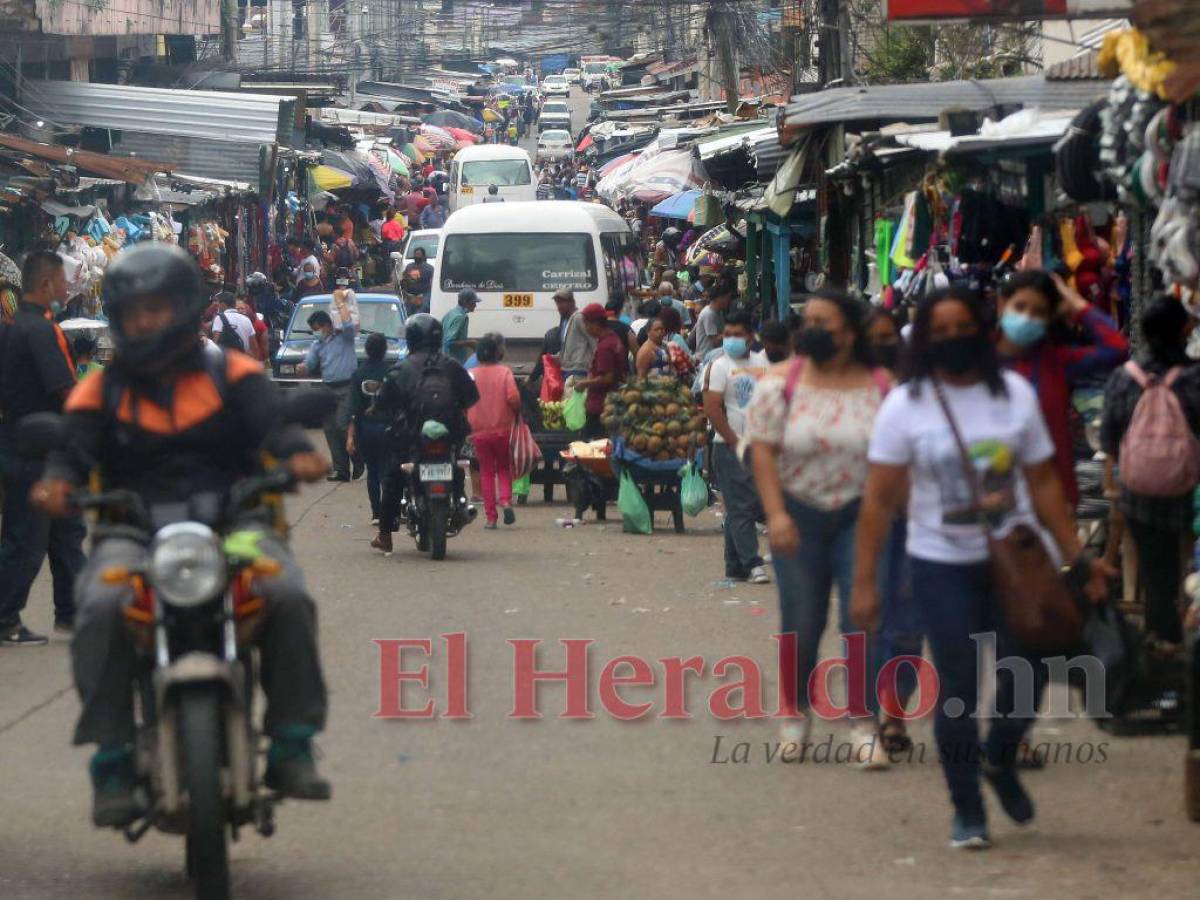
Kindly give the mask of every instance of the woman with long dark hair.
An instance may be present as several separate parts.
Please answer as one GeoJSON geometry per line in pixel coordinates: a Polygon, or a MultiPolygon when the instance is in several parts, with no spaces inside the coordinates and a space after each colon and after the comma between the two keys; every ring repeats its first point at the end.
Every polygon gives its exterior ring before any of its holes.
{"type": "MultiPolygon", "coordinates": [[[[857,624],[873,628],[880,612],[877,564],[893,522],[908,501],[907,547],[913,585],[942,692],[936,700],[935,736],[954,811],[950,842],[953,847],[982,848],[990,845],[980,785],[980,770],[995,790],[1006,813],[1019,824],[1032,820],[1035,807],[1019,781],[1015,764],[1018,745],[1031,723],[1036,696],[1017,698],[1013,669],[998,668],[994,719],[981,753],[975,714],[977,699],[976,648],[971,635],[995,634],[997,658],[1025,656],[1009,637],[999,609],[989,559],[987,532],[1002,533],[1020,523],[1049,532],[1063,561],[1074,569],[1092,596],[1102,596],[1110,568],[1085,556],[1055,471],[1053,446],[1032,387],[1020,375],[1002,370],[990,332],[990,318],[979,295],[957,287],[932,294],[918,305],[909,356],[911,381],[888,395],[875,423],[869,455],[870,466],[857,533],[852,609],[857,624]]],[[[1042,663],[1029,659],[1035,671],[1042,663]]]]}
{"type": "MultiPolygon", "coordinates": [[[[1146,631],[1152,639],[1178,646],[1183,638],[1180,608],[1184,546],[1192,541],[1193,491],[1174,496],[1149,496],[1132,492],[1122,484],[1120,491],[1120,506],[1137,549],[1139,591],[1144,598],[1146,631]]],[[[1168,379],[1194,434],[1200,434],[1200,371],[1186,355],[1184,350],[1192,323],[1189,314],[1178,300],[1163,295],[1150,302],[1141,318],[1141,332],[1147,346],[1135,363],[1146,380],[1168,379]]],[[[1144,388],[1127,366],[1113,372],[1106,388],[1100,434],[1102,448],[1111,460],[1118,460],[1123,441],[1144,388]]]]}
{"type": "Polygon", "coordinates": [[[997,343],[1002,365],[1024,376],[1032,384],[1055,447],[1055,465],[1068,501],[1074,506],[1079,500],[1070,427],[1071,391],[1083,378],[1105,376],[1128,356],[1128,343],[1113,322],[1055,275],[1038,269],[1016,272],[1001,286],[997,343]]]}
{"type": "MultiPolygon", "coordinates": [[[[873,423],[891,379],[874,365],[866,334],[866,308],[862,303],[836,291],[820,291],[810,296],[803,313],[804,328],[796,336],[797,358],[778,364],[759,380],[746,414],[745,438],[751,442],[752,468],[767,524],[779,589],[782,634],[795,634],[795,660],[781,652],[781,685],[788,710],[803,715],[802,721],[784,723],[784,740],[806,741],[811,728],[811,700],[808,689],[835,584],[838,590],[840,626],[845,635],[852,631],[848,610],[853,562],[853,538],[867,472],[867,450],[873,423]]],[[[852,716],[858,714],[854,734],[854,760],[863,767],[879,768],[888,762],[874,728],[874,691],[867,687],[863,696],[852,698],[852,716]]],[[[870,669],[871,652],[868,646],[865,659],[870,669]]]]}

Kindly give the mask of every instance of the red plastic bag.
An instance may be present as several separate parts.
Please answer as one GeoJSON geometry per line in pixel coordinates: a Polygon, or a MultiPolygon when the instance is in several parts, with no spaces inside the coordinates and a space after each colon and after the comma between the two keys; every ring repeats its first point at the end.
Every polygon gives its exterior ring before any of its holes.
{"type": "Polygon", "coordinates": [[[518,479],[530,473],[535,467],[538,460],[542,458],[542,453],[529,427],[523,418],[518,418],[514,424],[510,433],[510,451],[512,458],[512,475],[514,479],[518,479]]]}
{"type": "Polygon", "coordinates": [[[545,354],[542,359],[544,373],[540,393],[540,400],[546,402],[554,402],[562,400],[564,393],[565,381],[559,360],[556,356],[545,354]]]}

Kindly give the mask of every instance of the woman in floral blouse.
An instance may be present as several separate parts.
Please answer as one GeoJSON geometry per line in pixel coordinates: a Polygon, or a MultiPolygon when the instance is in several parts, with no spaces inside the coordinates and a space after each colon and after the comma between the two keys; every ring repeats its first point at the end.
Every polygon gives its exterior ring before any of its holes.
{"type": "MultiPolygon", "coordinates": [[[[807,740],[811,726],[809,682],[827,619],[832,590],[836,582],[840,604],[839,617],[843,634],[852,630],[848,609],[852,581],[854,535],[868,466],[867,450],[875,416],[891,381],[885,370],[874,368],[866,334],[867,310],[862,303],[837,292],[825,291],[812,295],[805,306],[803,330],[796,337],[798,357],[776,366],[759,382],[747,414],[746,438],[751,442],[753,471],[765,513],[779,589],[782,633],[796,635],[796,660],[781,652],[781,683],[788,706],[806,716],[799,724],[789,721],[784,728],[785,740],[807,740]]],[[[875,702],[870,647],[863,647],[867,682],[851,701],[851,715],[860,719],[854,733],[855,761],[866,768],[886,765],[886,756],[875,734],[873,715],[875,702]]]]}

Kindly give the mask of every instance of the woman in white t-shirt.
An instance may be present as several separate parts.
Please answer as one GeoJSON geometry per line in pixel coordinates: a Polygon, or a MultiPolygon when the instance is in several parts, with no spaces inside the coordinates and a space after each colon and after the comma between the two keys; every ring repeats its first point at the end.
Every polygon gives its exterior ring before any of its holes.
{"type": "MultiPolygon", "coordinates": [[[[809,685],[835,584],[838,589],[840,630],[850,635],[849,600],[853,568],[854,536],[860,500],[867,476],[867,450],[874,420],[891,380],[885,371],[874,367],[866,333],[866,307],[860,302],[833,290],[813,293],[804,307],[804,326],[795,339],[798,356],[771,369],[758,383],[746,412],[745,438],[750,442],[754,477],[767,521],[768,536],[779,589],[782,634],[796,634],[795,659],[781,651],[781,682],[785,704],[805,716],[801,722],[787,721],[782,732],[786,741],[806,741],[814,715],[833,717],[827,695],[810,697],[809,685]]],[[[850,715],[854,720],[854,762],[869,769],[888,763],[875,731],[870,646],[860,634],[851,643],[850,655],[862,659],[863,689],[850,699],[850,715]]]]}
{"type": "Polygon", "coordinates": [[[889,394],[875,422],[869,453],[870,469],[858,528],[852,613],[859,626],[873,629],[880,609],[875,570],[893,520],[908,502],[907,552],[911,563],[912,590],[920,608],[941,688],[939,698],[922,698],[921,706],[936,708],[935,737],[954,808],[951,846],[981,849],[990,845],[980,787],[981,768],[1011,819],[1022,824],[1034,818],[1033,804],[1017,778],[1015,760],[1018,745],[1033,719],[1041,664],[1031,660],[1034,677],[1020,687],[1027,696],[1017,697],[1010,668],[999,668],[992,724],[981,752],[975,718],[978,676],[974,635],[995,635],[998,658],[1023,655],[1008,638],[995,595],[983,522],[999,533],[1020,522],[1049,532],[1064,559],[1079,567],[1091,594],[1102,595],[1107,566],[1085,558],[1053,463],[1054,449],[1032,387],[1019,374],[1001,371],[989,333],[983,300],[971,291],[951,287],[924,300],[917,310],[909,353],[912,381],[889,394]],[[953,432],[938,397],[939,390],[956,421],[977,473],[982,496],[976,508],[953,432]],[[952,717],[947,701],[961,710],[952,717]]]}

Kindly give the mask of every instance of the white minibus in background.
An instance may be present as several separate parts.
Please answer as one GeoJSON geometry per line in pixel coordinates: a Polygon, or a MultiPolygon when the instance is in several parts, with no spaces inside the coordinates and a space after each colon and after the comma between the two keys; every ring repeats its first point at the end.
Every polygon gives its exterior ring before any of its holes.
{"type": "Polygon", "coordinates": [[[536,186],[532,165],[528,152],[523,149],[506,145],[485,144],[465,148],[457,153],[451,164],[449,191],[449,208],[452,213],[472,204],[536,200],[536,186]]]}
{"type": "Polygon", "coordinates": [[[590,303],[604,304],[612,297],[626,298],[626,273],[636,272],[638,245],[625,220],[603,204],[568,201],[473,205],[451,215],[443,229],[440,251],[436,262],[430,312],[440,320],[456,304],[459,291],[469,288],[477,293],[481,301],[470,317],[468,337],[477,338],[490,331],[504,335],[508,344],[506,361],[518,374],[527,373],[537,358],[546,331],[559,325],[559,315],[552,296],[562,288],[572,289],[580,309],[590,303]]]}

